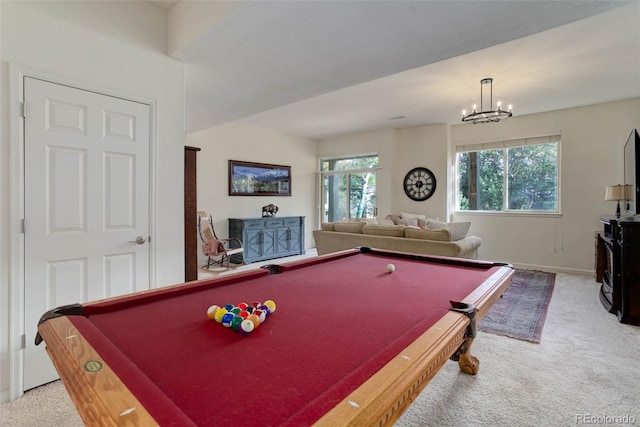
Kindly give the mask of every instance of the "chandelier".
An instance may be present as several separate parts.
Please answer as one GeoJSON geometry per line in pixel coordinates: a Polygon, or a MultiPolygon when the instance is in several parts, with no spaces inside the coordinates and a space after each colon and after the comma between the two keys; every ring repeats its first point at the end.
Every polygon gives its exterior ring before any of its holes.
{"type": "Polygon", "coordinates": [[[484,88],[488,86],[489,94],[489,103],[488,107],[491,108],[493,104],[492,97],[492,78],[485,78],[480,81],[481,85],[481,98],[480,107],[481,111],[477,111],[477,107],[475,103],[473,106],[473,110],[470,114],[466,114],[466,110],[462,111],[462,122],[483,123],[498,122],[502,119],[507,118],[512,116],[512,105],[508,106],[507,110],[503,110],[501,106],[501,101],[496,103],[497,110],[484,110],[483,97],[484,88]]]}

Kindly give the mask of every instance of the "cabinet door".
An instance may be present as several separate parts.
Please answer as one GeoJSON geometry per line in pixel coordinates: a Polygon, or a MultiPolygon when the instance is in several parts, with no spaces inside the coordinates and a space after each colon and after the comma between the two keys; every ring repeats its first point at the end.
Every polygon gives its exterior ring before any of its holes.
{"type": "Polygon", "coordinates": [[[619,299],[620,303],[617,315],[619,320],[624,323],[640,325],[640,224],[634,223],[623,223],[622,227],[620,243],[620,295],[619,299]]]}
{"type": "Polygon", "coordinates": [[[299,226],[296,228],[290,228],[289,247],[291,252],[300,253],[304,253],[302,252],[303,246],[303,229],[299,226]]]}
{"type": "Polygon", "coordinates": [[[276,251],[278,255],[282,254],[283,255],[287,255],[291,250],[291,246],[290,241],[291,232],[289,228],[277,228],[277,246],[276,251]]]}
{"type": "Polygon", "coordinates": [[[276,236],[277,232],[277,229],[263,229],[261,233],[262,245],[262,257],[265,258],[275,255],[277,252],[277,243],[276,245],[277,240],[276,236]]]}
{"type": "Polygon", "coordinates": [[[246,262],[251,262],[262,257],[262,231],[259,229],[249,229],[245,231],[245,236],[243,239],[243,243],[245,258],[246,262]]]}

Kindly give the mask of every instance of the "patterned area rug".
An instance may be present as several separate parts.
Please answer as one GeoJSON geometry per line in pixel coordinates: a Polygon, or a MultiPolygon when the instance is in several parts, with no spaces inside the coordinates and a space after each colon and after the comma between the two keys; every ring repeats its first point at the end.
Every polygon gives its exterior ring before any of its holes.
{"type": "Polygon", "coordinates": [[[555,283],[555,273],[527,270],[516,270],[511,285],[503,295],[485,315],[478,325],[478,330],[536,343],[540,343],[542,331],[555,283]]]}

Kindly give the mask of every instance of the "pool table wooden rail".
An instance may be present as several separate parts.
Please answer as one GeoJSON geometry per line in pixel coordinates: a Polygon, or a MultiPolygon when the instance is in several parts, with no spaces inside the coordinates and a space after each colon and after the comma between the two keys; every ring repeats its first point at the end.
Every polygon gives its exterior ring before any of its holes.
{"type": "Polygon", "coordinates": [[[57,317],[40,324],[38,329],[46,344],[46,349],[85,425],[92,426],[153,426],[158,424],[126,386],[116,375],[108,365],[102,362],[102,358],[82,336],[67,317],[57,317]],[[100,370],[91,369],[91,365],[84,365],[98,362],[102,365],[100,370]]]}

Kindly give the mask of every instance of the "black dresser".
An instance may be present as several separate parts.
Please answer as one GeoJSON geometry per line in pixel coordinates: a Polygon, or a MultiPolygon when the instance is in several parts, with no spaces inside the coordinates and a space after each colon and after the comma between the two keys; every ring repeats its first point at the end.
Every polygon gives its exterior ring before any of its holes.
{"type": "Polygon", "coordinates": [[[596,280],[603,283],[600,290],[600,300],[605,308],[612,313],[616,314],[620,322],[640,325],[640,217],[614,219],[602,218],[603,232],[598,232],[596,243],[596,280]]]}

